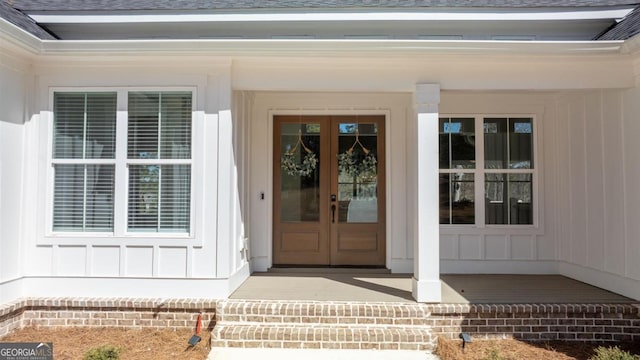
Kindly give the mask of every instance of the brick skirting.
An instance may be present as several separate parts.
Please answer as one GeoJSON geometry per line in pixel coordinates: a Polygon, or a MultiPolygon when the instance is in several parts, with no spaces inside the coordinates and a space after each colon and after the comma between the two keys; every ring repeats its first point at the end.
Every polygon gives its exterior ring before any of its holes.
{"type": "Polygon", "coordinates": [[[0,337],[19,328],[31,326],[42,327],[104,327],[127,328],[164,328],[174,329],[195,327],[198,314],[202,314],[203,326],[212,329],[215,323],[215,300],[199,300],[183,299],[171,300],[149,299],[70,299],[44,298],[42,299],[23,299],[0,306],[0,337]]]}
{"type": "Polygon", "coordinates": [[[619,341],[640,341],[640,304],[526,304],[504,305],[490,304],[492,305],[431,305],[429,321],[435,334],[448,338],[457,338],[461,331],[478,338],[513,338],[536,341],[559,340],[594,342],[619,341]]]}
{"type": "Polygon", "coordinates": [[[14,330],[28,326],[51,327],[72,327],[169,328],[194,328],[198,313],[203,315],[203,325],[212,331],[213,346],[246,347],[262,347],[372,349],[402,349],[429,350],[434,346],[436,337],[457,338],[461,332],[468,332],[475,338],[513,338],[536,341],[561,340],[589,342],[640,341],[640,304],[496,304],[484,305],[388,303],[329,302],[221,300],[98,299],[43,298],[39,299],[24,299],[0,306],[0,337],[14,330]]]}

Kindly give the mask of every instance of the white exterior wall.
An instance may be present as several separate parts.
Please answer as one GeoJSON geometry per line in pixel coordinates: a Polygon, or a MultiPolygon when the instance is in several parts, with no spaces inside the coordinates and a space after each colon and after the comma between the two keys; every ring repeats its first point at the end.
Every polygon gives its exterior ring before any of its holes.
{"type": "Polygon", "coordinates": [[[442,273],[490,273],[561,274],[640,300],[640,264],[637,260],[640,255],[640,223],[636,220],[639,212],[640,194],[635,189],[640,178],[640,167],[634,154],[640,154],[640,144],[635,137],[640,131],[640,88],[625,90],[609,90],[541,93],[537,92],[442,92],[441,114],[530,114],[535,115],[537,187],[537,223],[533,228],[497,227],[441,226],[440,248],[442,273]]]}
{"type": "MultiPolygon", "coordinates": [[[[384,114],[387,118],[387,267],[400,274],[413,272],[415,230],[411,220],[414,198],[408,189],[415,188],[415,169],[410,168],[414,114],[412,95],[418,83],[438,83],[443,90],[438,111],[442,114],[525,114],[535,116],[536,152],[536,225],[522,228],[440,226],[441,273],[559,273],[640,299],[640,255],[638,194],[635,190],[640,168],[635,158],[640,149],[634,135],[640,132],[640,90],[596,90],[628,88],[634,85],[632,57],[613,53],[586,55],[546,53],[551,47],[518,55],[508,49],[475,53],[434,48],[424,51],[398,48],[398,54],[366,45],[361,52],[335,49],[297,48],[305,44],[282,45],[286,53],[266,49],[263,56],[259,50],[234,59],[215,53],[216,43],[196,43],[128,42],[115,52],[108,44],[46,44],[47,53],[12,58],[3,50],[0,54],[0,303],[22,296],[226,297],[249,275],[248,257],[252,260],[253,270],[266,270],[271,264],[272,114],[384,114]],[[194,131],[194,235],[191,239],[72,237],[51,236],[44,225],[48,214],[47,170],[50,147],[51,89],[151,87],[158,90],[169,87],[192,87],[196,92],[194,131]],[[582,92],[564,92],[564,89],[589,89],[582,92]],[[201,53],[188,46],[201,46],[205,48],[201,53]],[[138,55],[145,50],[158,56],[138,55]]],[[[37,50],[41,44],[31,38],[24,46],[37,50]]]]}
{"type": "Polygon", "coordinates": [[[553,235],[557,240],[558,273],[640,300],[640,236],[640,223],[637,216],[640,212],[640,193],[637,189],[640,177],[640,164],[637,160],[640,148],[637,136],[640,132],[640,88],[628,90],[613,90],[572,93],[561,96],[554,102],[556,120],[547,124],[555,137],[553,151],[555,155],[547,168],[555,173],[549,187],[554,187],[554,197],[549,197],[550,205],[545,209],[554,209],[557,215],[553,235]]]}
{"type": "Polygon", "coordinates": [[[328,56],[323,53],[317,56],[309,55],[286,57],[285,52],[279,57],[269,56],[234,59],[233,76],[235,89],[259,91],[283,91],[380,92],[400,92],[413,93],[417,84],[424,83],[439,84],[443,90],[470,90],[477,91],[526,90],[541,91],[573,89],[592,89],[630,87],[634,84],[633,73],[630,58],[618,55],[614,56],[580,53],[586,56],[563,56],[552,54],[517,54],[518,50],[508,53],[490,53],[472,54],[441,51],[426,52],[416,55],[405,49],[399,49],[397,54],[357,53],[353,56],[341,55],[328,56]]]}
{"type": "Polygon", "coordinates": [[[3,97],[2,116],[0,127],[2,139],[0,189],[2,218],[0,260],[0,288],[2,300],[24,296],[100,296],[178,298],[226,298],[249,274],[248,262],[244,253],[245,225],[242,210],[244,173],[241,166],[245,141],[241,123],[233,118],[230,64],[214,63],[209,67],[176,68],[171,61],[161,66],[111,64],[34,66],[35,90],[25,88],[21,73],[2,68],[2,89],[9,83],[14,91],[3,97]],[[82,90],[119,89],[141,87],[158,90],[174,87],[193,88],[196,95],[194,104],[192,186],[193,190],[193,233],[190,238],[152,237],[103,237],[92,235],[61,236],[50,232],[45,225],[50,214],[50,191],[47,179],[51,139],[51,90],[82,90]],[[33,110],[27,115],[23,94],[32,94],[33,110]],[[14,291],[7,281],[17,279],[18,291],[14,291]],[[28,127],[23,125],[23,119],[31,117],[28,127]],[[21,197],[21,188],[30,189],[21,197]]]}
{"type": "Polygon", "coordinates": [[[22,216],[24,188],[24,165],[26,145],[25,140],[25,125],[29,119],[27,112],[29,105],[26,95],[31,91],[29,69],[21,63],[19,58],[14,57],[8,52],[0,52],[0,304],[10,301],[22,296],[22,286],[20,279],[22,275],[21,252],[20,244],[22,232],[22,216]]]}

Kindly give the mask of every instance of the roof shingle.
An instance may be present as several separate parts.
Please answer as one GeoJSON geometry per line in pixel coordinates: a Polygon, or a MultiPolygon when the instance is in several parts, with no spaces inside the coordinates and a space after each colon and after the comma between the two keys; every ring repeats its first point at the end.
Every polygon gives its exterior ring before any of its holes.
{"type": "Polygon", "coordinates": [[[34,21],[30,17],[15,9],[6,2],[4,0],[0,0],[0,18],[4,19],[28,32],[33,35],[41,39],[46,40],[52,40],[56,38],[54,37],[42,28],[34,21]]]}
{"type": "Polygon", "coordinates": [[[439,8],[552,8],[576,7],[581,8],[637,6],[637,8],[622,21],[598,36],[595,40],[625,40],[640,33],[640,0],[217,0],[213,1],[209,0],[69,0],[61,1],[39,0],[0,0],[0,17],[20,27],[40,39],[50,40],[56,38],[25,14],[31,12],[66,11],[150,11],[245,10],[253,10],[320,9],[342,9],[439,8]]]}
{"type": "Polygon", "coordinates": [[[640,7],[638,7],[628,15],[620,22],[613,27],[608,30],[597,38],[597,40],[625,40],[634,36],[640,33],[640,7]]]}

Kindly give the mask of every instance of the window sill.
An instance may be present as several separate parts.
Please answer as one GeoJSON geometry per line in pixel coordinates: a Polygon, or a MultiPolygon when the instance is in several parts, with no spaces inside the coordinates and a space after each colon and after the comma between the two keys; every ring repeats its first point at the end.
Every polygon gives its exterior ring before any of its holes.
{"type": "Polygon", "coordinates": [[[450,235],[456,234],[467,235],[487,234],[502,235],[543,235],[544,231],[543,227],[536,225],[487,225],[483,226],[473,225],[440,225],[440,233],[450,235]]]}
{"type": "Polygon", "coordinates": [[[203,247],[202,240],[190,235],[168,234],[136,234],[134,235],[128,234],[124,236],[114,236],[110,234],[100,233],[93,233],[71,234],[66,233],[64,234],[51,234],[39,239],[36,245],[43,246],[95,246],[99,247],[103,246],[107,247],[116,246],[182,246],[203,247]]]}

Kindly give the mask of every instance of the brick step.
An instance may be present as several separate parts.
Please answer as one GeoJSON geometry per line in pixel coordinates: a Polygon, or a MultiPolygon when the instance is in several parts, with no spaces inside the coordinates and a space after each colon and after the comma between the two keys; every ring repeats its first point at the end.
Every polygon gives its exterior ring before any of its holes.
{"type": "Polygon", "coordinates": [[[431,331],[428,309],[418,304],[400,303],[329,302],[299,301],[222,300],[221,300],[216,305],[216,325],[212,334],[212,347],[230,347],[348,349],[413,350],[432,350],[436,340],[431,331]]]}
{"type": "Polygon", "coordinates": [[[224,322],[217,324],[213,331],[211,343],[212,347],[276,348],[321,349],[363,349],[432,351],[435,343],[435,338],[427,327],[415,326],[408,327],[394,326],[342,326],[313,324],[301,325],[279,324],[245,324],[224,322]]]}
{"type": "Polygon", "coordinates": [[[236,300],[225,300],[217,302],[217,321],[222,322],[288,323],[339,324],[401,325],[426,326],[429,314],[425,308],[417,304],[393,303],[362,303],[354,302],[348,303],[288,301],[258,301],[236,300]]]}

